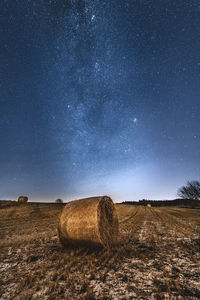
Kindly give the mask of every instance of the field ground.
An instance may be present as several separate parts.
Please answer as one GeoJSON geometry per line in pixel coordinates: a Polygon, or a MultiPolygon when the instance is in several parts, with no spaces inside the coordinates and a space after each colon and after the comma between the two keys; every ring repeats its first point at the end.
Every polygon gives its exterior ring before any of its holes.
{"type": "Polygon", "coordinates": [[[63,249],[59,243],[56,229],[59,215],[63,206],[59,204],[30,204],[0,209],[0,300],[13,299],[17,300],[40,299],[44,300],[69,299],[172,299],[200,299],[200,209],[187,209],[175,207],[151,208],[139,206],[116,205],[120,224],[120,239],[118,247],[112,251],[100,250],[93,251],[86,249],[63,249]]]}

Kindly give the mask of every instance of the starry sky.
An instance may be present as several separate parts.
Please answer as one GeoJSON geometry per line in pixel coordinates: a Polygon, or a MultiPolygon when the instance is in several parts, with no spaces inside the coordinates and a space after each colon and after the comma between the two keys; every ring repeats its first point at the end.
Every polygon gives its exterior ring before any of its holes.
{"type": "Polygon", "coordinates": [[[149,199],[172,199],[176,197],[177,189],[189,180],[200,179],[200,0],[42,0],[0,0],[0,174],[0,199],[15,199],[21,194],[28,195],[31,201],[55,201],[58,197],[67,200],[95,195],[109,195],[117,202],[128,200],[149,199]]]}

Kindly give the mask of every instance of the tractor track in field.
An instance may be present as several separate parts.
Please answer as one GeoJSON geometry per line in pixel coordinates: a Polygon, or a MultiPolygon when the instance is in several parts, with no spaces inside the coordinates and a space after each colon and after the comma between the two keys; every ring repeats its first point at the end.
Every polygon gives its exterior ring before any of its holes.
{"type": "Polygon", "coordinates": [[[111,299],[115,300],[126,299],[155,300],[159,299],[168,300],[195,300],[200,299],[200,211],[196,210],[176,208],[150,208],[139,206],[117,205],[119,220],[119,229],[120,233],[118,246],[110,250],[99,249],[95,251],[87,248],[71,249],[63,249],[59,243],[56,230],[59,215],[63,207],[47,205],[31,205],[26,207],[3,209],[0,212],[1,239],[0,244],[0,300],[6,300],[13,299],[18,300],[91,299],[111,299]]]}
{"type": "Polygon", "coordinates": [[[154,215],[158,217],[161,223],[157,228],[159,233],[161,233],[162,237],[161,243],[162,251],[160,255],[163,262],[167,263],[167,265],[171,267],[171,271],[172,270],[180,272],[180,266],[182,270],[182,276],[181,280],[174,279],[175,275],[169,273],[170,268],[168,267],[168,272],[166,272],[171,280],[168,279],[169,290],[171,291],[171,295],[173,295],[173,290],[175,289],[179,291],[179,295],[183,297],[187,294],[188,299],[191,297],[190,292],[192,295],[191,291],[184,288],[190,280],[190,286],[193,287],[194,293],[199,296],[200,295],[199,290],[200,286],[193,284],[193,278],[199,278],[199,263],[200,257],[199,252],[197,248],[195,250],[195,244],[197,236],[192,226],[187,227],[187,223],[180,217],[174,218],[173,214],[173,210],[163,214],[162,211],[157,212],[153,209],[152,211],[154,215]],[[164,236],[164,232],[168,233],[166,237],[164,236]],[[173,266],[179,264],[179,268],[173,266]],[[192,268],[188,273],[188,267],[192,268]],[[172,255],[169,254],[171,250],[172,255]]]}
{"type": "MultiPolygon", "coordinates": [[[[184,225],[185,225],[184,221],[180,218],[180,222],[174,220],[170,213],[163,213],[154,208],[148,209],[144,210],[144,216],[142,225],[140,228],[138,250],[140,249],[140,255],[142,255],[142,248],[146,249],[145,254],[142,258],[143,261],[148,260],[147,264],[151,267],[153,274],[157,274],[155,282],[155,286],[159,285],[152,294],[154,298],[158,296],[165,298],[179,297],[181,299],[185,299],[185,295],[189,299],[198,299],[200,292],[200,287],[197,283],[193,282],[193,279],[200,279],[198,265],[199,255],[193,251],[189,251],[195,247],[190,238],[189,242],[191,243],[190,248],[188,248],[188,244],[185,244],[185,234],[193,236],[194,232],[189,229],[185,229],[184,225]],[[191,289],[187,289],[188,281],[190,281],[191,289]],[[191,274],[188,273],[188,267],[191,267],[191,274]],[[179,271],[183,269],[183,274],[179,271]],[[183,275],[181,278],[178,276],[183,275]]],[[[143,271],[143,276],[147,278],[151,278],[143,271]]],[[[150,287],[148,285],[146,293],[150,293],[150,287]]],[[[145,294],[143,288],[143,296],[148,298],[145,294]]],[[[131,258],[128,262],[131,263],[131,258]]],[[[142,293],[141,290],[138,295],[142,293]]]]}

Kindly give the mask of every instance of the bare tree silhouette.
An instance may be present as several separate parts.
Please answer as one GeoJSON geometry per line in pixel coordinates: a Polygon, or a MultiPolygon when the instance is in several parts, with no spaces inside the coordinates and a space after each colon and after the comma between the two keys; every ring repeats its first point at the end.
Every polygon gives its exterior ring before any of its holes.
{"type": "Polygon", "coordinates": [[[182,186],[178,191],[178,196],[182,198],[187,199],[200,200],[200,182],[198,181],[188,181],[186,186],[182,186]]]}
{"type": "Polygon", "coordinates": [[[63,200],[59,198],[54,201],[57,203],[63,203],[63,200]]]}

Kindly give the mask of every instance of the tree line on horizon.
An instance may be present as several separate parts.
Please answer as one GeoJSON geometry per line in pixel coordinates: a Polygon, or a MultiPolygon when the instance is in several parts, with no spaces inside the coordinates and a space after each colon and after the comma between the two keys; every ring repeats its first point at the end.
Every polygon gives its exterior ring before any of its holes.
{"type": "Polygon", "coordinates": [[[188,181],[186,185],[178,189],[178,193],[177,194],[180,198],[172,200],[153,200],[143,199],[138,201],[140,202],[134,201],[129,201],[121,202],[125,204],[138,205],[145,205],[150,204],[153,206],[167,206],[180,205],[199,206],[200,204],[200,181],[194,180],[192,181],[188,181]]]}

